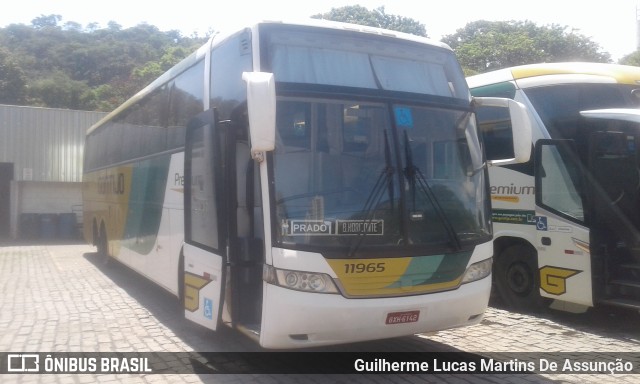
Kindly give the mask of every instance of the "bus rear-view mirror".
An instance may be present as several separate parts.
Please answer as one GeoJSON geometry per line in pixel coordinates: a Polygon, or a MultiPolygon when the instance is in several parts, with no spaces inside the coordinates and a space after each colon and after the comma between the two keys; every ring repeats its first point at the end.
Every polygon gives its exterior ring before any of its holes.
{"type": "Polygon", "coordinates": [[[517,163],[524,163],[529,161],[531,155],[532,141],[532,125],[531,120],[524,105],[516,101],[506,98],[484,97],[474,97],[475,102],[478,107],[494,107],[507,108],[510,116],[513,141],[513,149],[514,157],[506,159],[493,159],[489,161],[489,165],[503,165],[517,163]]]}
{"type": "Polygon", "coordinates": [[[257,158],[264,152],[273,151],[275,147],[276,107],[275,84],[274,76],[272,73],[258,72],[243,72],[243,79],[247,84],[247,102],[250,130],[251,151],[252,157],[257,158]]]}

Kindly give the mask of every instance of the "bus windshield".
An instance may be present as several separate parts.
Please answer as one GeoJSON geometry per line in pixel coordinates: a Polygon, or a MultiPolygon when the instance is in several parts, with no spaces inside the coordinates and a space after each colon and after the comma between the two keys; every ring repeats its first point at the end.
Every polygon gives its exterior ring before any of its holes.
{"type": "Polygon", "coordinates": [[[485,175],[472,113],[468,111],[409,105],[390,105],[352,100],[334,100],[281,98],[277,108],[277,138],[273,169],[277,243],[289,248],[333,250],[341,257],[353,257],[361,250],[396,250],[399,256],[406,256],[406,246],[452,250],[469,249],[491,235],[486,192],[485,175]]]}

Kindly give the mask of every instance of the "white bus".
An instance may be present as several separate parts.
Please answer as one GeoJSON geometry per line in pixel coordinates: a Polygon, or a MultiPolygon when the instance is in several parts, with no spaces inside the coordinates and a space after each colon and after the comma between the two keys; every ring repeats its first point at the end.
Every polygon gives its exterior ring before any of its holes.
{"type": "MultiPolygon", "coordinates": [[[[640,68],[620,65],[589,63],[556,63],[519,66],[470,77],[468,81],[473,95],[509,97],[528,106],[533,124],[534,155],[529,163],[491,168],[489,172],[493,210],[495,259],[493,275],[496,290],[507,305],[518,309],[551,308],[579,313],[597,305],[606,304],[638,309],[640,302],[640,160],[638,153],[640,127],[637,123],[640,89],[640,68]],[[634,108],[626,111],[600,111],[609,108],[634,108]]],[[[478,115],[489,160],[509,152],[510,128],[500,117],[499,111],[484,109],[478,115]]]]}
{"type": "MultiPolygon", "coordinates": [[[[517,128],[531,128],[524,106],[507,99],[472,99],[461,69],[450,47],[414,36],[353,25],[319,22],[299,23],[263,22],[230,34],[219,35],[88,130],[85,151],[84,235],[103,254],[120,261],[183,299],[186,318],[214,330],[224,324],[241,331],[268,348],[304,347],[378,339],[476,324],[481,320],[489,299],[492,252],[489,191],[483,149],[476,130],[475,104],[497,104],[509,110],[517,128]]],[[[526,133],[513,136],[518,149],[509,161],[528,161],[532,141],[526,133]]]]}

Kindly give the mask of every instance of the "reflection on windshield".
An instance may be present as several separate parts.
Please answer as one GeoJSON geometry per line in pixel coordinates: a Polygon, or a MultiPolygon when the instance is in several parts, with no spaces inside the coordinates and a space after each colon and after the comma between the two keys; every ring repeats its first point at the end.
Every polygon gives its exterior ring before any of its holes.
{"type": "Polygon", "coordinates": [[[353,255],[359,250],[399,245],[424,247],[435,246],[456,250],[474,245],[490,234],[484,170],[478,163],[478,139],[468,141],[471,121],[469,112],[440,109],[367,103],[294,100],[279,101],[277,120],[278,129],[276,149],[274,153],[274,192],[278,225],[276,242],[285,247],[323,247],[353,255]]]}

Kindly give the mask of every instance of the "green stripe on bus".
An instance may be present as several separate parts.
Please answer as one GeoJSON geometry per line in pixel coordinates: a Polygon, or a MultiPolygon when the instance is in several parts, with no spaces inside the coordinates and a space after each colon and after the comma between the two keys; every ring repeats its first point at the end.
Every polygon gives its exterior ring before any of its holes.
{"type": "Polygon", "coordinates": [[[147,254],[151,252],[156,242],[162,216],[164,198],[171,156],[166,155],[160,157],[144,160],[134,165],[131,183],[131,190],[129,198],[127,217],[124,235],[123,245],[128,248],[140,254],[147,254]]]}

